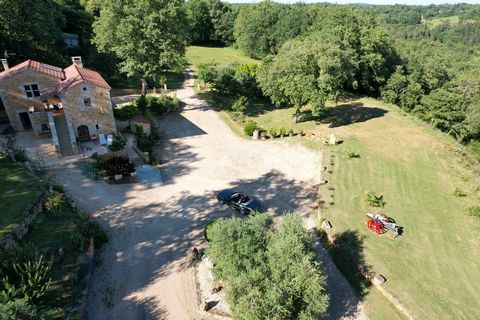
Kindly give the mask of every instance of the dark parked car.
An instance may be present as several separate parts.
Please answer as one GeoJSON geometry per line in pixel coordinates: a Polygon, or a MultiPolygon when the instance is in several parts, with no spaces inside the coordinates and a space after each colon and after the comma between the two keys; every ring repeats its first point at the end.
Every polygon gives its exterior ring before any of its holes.
{"type": "Polygon", "coordinates": [[[261,203],[254,197],[248,196],[242,193],[231,189],[226,190],[222,191],[217,195],[217,198],[220,203],[229,205],[232,208],[236,210],[243,215],[247,215],[255,211],[260,211],[261,207],[261,203]]]}

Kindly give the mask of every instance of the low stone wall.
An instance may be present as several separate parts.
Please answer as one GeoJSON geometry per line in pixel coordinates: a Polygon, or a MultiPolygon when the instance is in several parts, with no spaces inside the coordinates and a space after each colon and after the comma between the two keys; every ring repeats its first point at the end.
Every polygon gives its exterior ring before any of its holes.
{"type": "Polygon", "coordinates": [[[43,207],[48,195],[48,191],[44,191],[25,209],[22,215],[22,219],[14,229],[2,237],[0,241],[0,251],[9,249],[17,245],[23,238],[28,232],[30,225],[43,210],[43,207]]]}
{"type": "Polygon", "coordinates": [[[122,121],[115,119],[115,121],[116,127],[118,132],[125,132],[127,131],[127,127],[131,124],[130,123],[127,119],[127,121],[122,121]]]}

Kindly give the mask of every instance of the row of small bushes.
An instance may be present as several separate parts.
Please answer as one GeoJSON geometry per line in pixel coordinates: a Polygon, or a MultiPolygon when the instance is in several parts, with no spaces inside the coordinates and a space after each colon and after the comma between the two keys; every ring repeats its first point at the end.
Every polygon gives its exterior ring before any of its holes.
{"type": "Polygon", "coordinates": [[[114,117],[118,120],[123,121],[127,121],[131,119],[136,115],[140,113],[144,113],[148,111],[158,115],[162,115],[170,112],[176,109],[179,105],[179,101],[176,97],[172,97],[164,95],[159,96],[142,96],[134,102],[136,104],[127,105],[120,108],[114,108],[114,117]]]}
{"type": "MultiPolygon", "coordinates": [[[[245,123],[244,128],[244,133],[249,136],[253,136],[253,134],[255,130],[259,130],[261,132],[266,132],[266,131],[262,129],[253,121],[249,121],[245,123]]],[[[287,136],[287,131],[286,129],[282,127],[278,132],[275,128],[271,128],[268,130],[268,134],[271,138],[275,138],[279,136],[282,137],[287,136]]],[[[293,135],[294,133],[292,129],[288,130],[288,135],[293,135]]]]}

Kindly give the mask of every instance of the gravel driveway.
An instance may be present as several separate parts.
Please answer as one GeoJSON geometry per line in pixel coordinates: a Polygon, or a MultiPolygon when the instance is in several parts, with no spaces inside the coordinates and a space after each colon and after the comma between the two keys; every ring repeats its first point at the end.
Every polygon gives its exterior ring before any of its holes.
{"type": "MultiPolygon", "coordinates": [[[[319,181],[320,156],[305,149],[281,141],[269,142],[251,141],[239,138],[201,101],[195,98],[191,79],[186,81],[184,88],[176,94],[186,105],[181,111],[159,119],[164,142],[163,186],[153,188],[143,185],[110,185],[85,179],[75,168],[63,168],[52,173],[55,179],[65,186],[66,192],[78,201],[79,206],[93,213],[109,232],[111,240],[102,253],[103,263],[96,269],[88,299],[87,309],[90,319],[189,319],[209,319],[208,315],[198,311],[194,286],[193,272],[188,262],[187,253],[193,246],[203,246],[203,228],[214,217],[231,215],[232,211],[217,204],[215,197],[217,191],[226,188],[235,188],[258,197],[273,216],[279,216],[287,211],[296,211],[308,220],[308,215],[314,210],[315,186],[319,181]]],[[[351,318],[364,318],[349,286],[333,265],[327,261],[325,267],[329,276],[329,289],[333,295],[329,319],[351,318]]]]}

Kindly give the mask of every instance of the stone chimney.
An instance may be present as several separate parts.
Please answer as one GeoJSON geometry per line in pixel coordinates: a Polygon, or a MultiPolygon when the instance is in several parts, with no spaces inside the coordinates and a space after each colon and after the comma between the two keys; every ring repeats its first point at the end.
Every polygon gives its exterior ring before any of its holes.
{"type": "Polygon", "coordinates": [[[9,70],[9,66],[8,61],[7,59],[0,59],[2,64],[5,71],[9,70]]]}
{"type": "Polygon", "coordinates": [[[77,66],[78,67],[83,67],[82,58],[81,56],[75,56],[71,58],[73,59],[72,60],[73,64],[77,66]]]}

